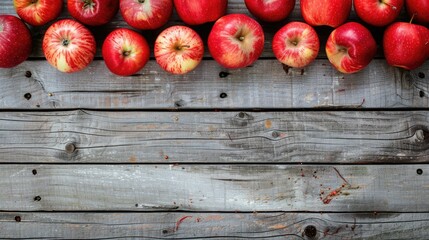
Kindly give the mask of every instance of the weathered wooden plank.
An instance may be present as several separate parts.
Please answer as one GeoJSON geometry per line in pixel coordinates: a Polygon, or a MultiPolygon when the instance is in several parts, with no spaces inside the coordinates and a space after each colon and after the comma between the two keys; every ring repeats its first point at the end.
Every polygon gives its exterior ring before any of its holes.
{"type": "Polygon", "coordinates": [[[356,212],[354,211],[377,212],[389,211],[400,212],[416,212],[427,211],[429,204],[426,197],[429,193],[429,166],[422,165],[292,165],[170,165],[12,165],[4,164],[0,169],[0,211],[148,211],[171,210],[202,211],[315,211],[356,212]]]}
{"type": "Polygon", "coordinates": [[[354,162],[428,162],[428,149],[427,132],[428,116],[427,112],[341,112],[331,113],[327,112],[299,113],[180,113],[158,112],[159,113],[71,111],[70,112],[38,113],[2,113],[2,162],[123,162],[243,162],[354,162]],[[67,154],[64,147],[69,143],[73,143],[77,149],[73,154],[67,154]],[[418,132],[423,135],[418,139],[418,132]]]}
{"type": "Polygon", "coordinates": [[[0,162],[7,163],[23,162],[32,163],[52,162],[129,163],[167,163],[190,162],[203,163],[212,162],[305,163],[394,163],[429,162],[429,132],[428,127],[429,113],[425,111],[417,112],[274,112],[263,113],[247,112],[106,112],[77,110],[56,112],[0,112],[0,162]]]}
{"type": "Polygon", "coordinates": [[[295,239],[420,239],[426,239],[429,226],[429,215],[425,213],[376,213],[372,214],[356,213],[325,213],[321,214],[311,213],[176,213],[45,213],[7,212],[0,214],[0,224],[1,238],[16,239],[38,238],[47,239],[102,239],[125,238],[158,239],[191,239],[208,238],[225,239],[254,238],[261,239],[265,238],[274,239],[280,238],[295,239]]]}
{"type": "MultiPolygon", "coordinates": [[[[275,32],[288,22],[293,21],[303,21],[300,10],[299,0],[297,0],[294,11],[291,14],[286,20],[276,23],[267,23],[261,22],[265,32],[266,42],[263,54],[263,57],[274,57],[274,56],[271,50],[271,42],[275,32]]],[[[120,13],[118,13],[111,22],[101,27],[91,27],[90,29],[95,35],[98,46],[97,56],[101,56],[101,46],[103,41],[109,32],[116,28],[123,27],[130,28],[123,19],[120,13]]],[[[41,43],[44,33],[50,24],[49,23],[45,26],[31,28],[34,38],[34,48],[32,57],[44,57],[41,47],[41,43]]],[[[157,35],[165,28],[172,25],[183,24],[176,13],[175,11],[168,24],[157,30],[151,31],[144,31],[143,34],[152,46],[157,35]]],[[[243,13],[251,16],[242,0],[229,0],[228,10],[227,13],[243,13]]],[[[0,1],[0,14],[16,14],[12,1],[0,1]]],[[[331,30],[330,28],[316,28],[321,40],[321,45],[323,47],[331,30]]],[[[203,39],[207,39],[211,24],[208,24],[203,26],[193,26],[193,28],[197,30],[203,39]]],[[[67,10],[65,0],[65,7],[63,8],[63,12],[59,18],[71,18],[67,10]]],[[[380,28],[370,28],[370,29],[375,36],[380,40],[380,28]]],[[[348,21],[360,21],[357,17],[354,11],[352,11],[348,21]]],[[[407,20],[408,18],[404,10],[398,20],[407,20]]],[[[323,48],[321,48],[320,57],[325,57],[326,55],[323,48]]],[[[377,56],[382,56],[382,52],[380,48],[377,56]]],[[[204,56],[210,56],[207,50],[204,56]]],[[[381,42],[379,40],[378,42],[381,49],[381,42]]]]}
{"type": "Polygon", "coordinates": [[[384,60],[374,60],[368,68],[356,74],[345,75],[335,71],[327,60],[318,60],[304,70],[286,69],[276,60],[261,60],[256,62],[254,66],[239,70],[227,71],[211,60],[206,60],[194,71],[184,76],[174,76],[163,71],[155,61],[150,61],[144,69],[135,76],[123,78],[115,76],[109,72],[103,61],[95,61],[86,69],[76,74],[65,74],[57,71],[45,61],[28,61],[15,68],[0,70],[0,79],[2,89],[0,96],[0,108],[14,109],[45,108],[85,108],[170,109],[175,108],[188,109],[217,108],[227,109],[241,108],[318,108],[323,107],[376,108],[429,107],[429,88],[427,79],[429,75],[429,62],[415,71],[407,72],[388,66],[384,60]]]}

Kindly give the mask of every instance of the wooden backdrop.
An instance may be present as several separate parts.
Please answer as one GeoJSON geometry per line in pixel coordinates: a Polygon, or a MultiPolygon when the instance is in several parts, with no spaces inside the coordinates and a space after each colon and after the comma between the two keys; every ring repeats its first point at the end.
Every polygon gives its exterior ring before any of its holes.
{"type": "MultiPolygon", "coordinates": [[[[96,36],[98,47],[97,57],[87,69],[75,74],[61,74],[47,63],[41,50],[41,40],[47,26],[32,29],[35,46],[30,59],[15,68],[0,70],[0,238],[9,239],[91,238],[96,239],[131,238],[164,239],[232,238],[331,239],[427,239],[429,223],[429,129],[428,94],[429,62],[414,71],[405,71],[388,66],[383,58],[381,43],[383,28],[369,27],[379,44],[377,56],[366,69],[356,74],[344,75],[334,70],[326,59],[324,44],[332,28],[316,28],[322,40],[320,56],[313,64],[302,70],[284,68],[274,57],[270,47],[273,34],[287,22],[302,19],[298,0],[294,12],[287,20],[274,24],[262,23],[267,39],[262,57],[252,66],[238,70],[223,69],[206,54],[202,63],[195,71],[183,76],[173,76],[164,72],[152,58],[145,68],[134,76],[123,78],[112,75],[105,66],[99,50],[105,36],[116,27],[127,27],[119,14],[106,26],[91,29],[96,36]]],[[[242,0],[229,0],[228,12],[249,14],[242,0]]],[[[0,1],[0,14],[16,14],[11,1],[0,1]]],[[[211,24],[194,27],[206,41],[211,24]]],[[[152,45],[160,30],[142,32],[152,45]]],[[[175,13],[167,25],[182,24],[175,13]]],[[[70,18],[66,8],[60,18],[70,18]]],[[[359,21],[353,11],[349,21],[359,21]]],[[[404,10],[399,20],[408,20],[404,10]]]]}

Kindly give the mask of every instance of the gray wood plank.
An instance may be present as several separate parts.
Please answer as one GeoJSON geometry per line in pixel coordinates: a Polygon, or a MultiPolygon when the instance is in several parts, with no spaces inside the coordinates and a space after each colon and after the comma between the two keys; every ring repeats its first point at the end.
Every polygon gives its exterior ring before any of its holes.
{"type": "MultiPolygon", "coordinates": [[[[266,34],[266,40],[263,57],[274,57],[274,56],[271,50],[271,42],[275,32],[288,22],[293,21],[303,21],[300,10],[299,0],[297,0],[294,11],[291,14],[286,20],[276,23],[267,23],[261,22],[262,25],[266,34]]],[[[110,23],[102,27],[94,27],[90,28],[95,35],[98,46],[97,56],[101,56],[101,51],[100,51],[102,43],[107,34],[116,28],[123,27],[130,28],[123,19],[119,12],[110,23]]],[[[46,30],[50,24],[49,22],[46,26],[31,28],[34,36],[34,48],[32,57],[43,57],[43,53],[41,47],[41,41],[46,30]]],[[[175,12],[168,23],[160,29],[152,31],[144,31],[143,34],[152,46],[157,35],[166,27],[183,23],[175,12]]],[[[242,13],[251,16],[245,5],[243,0],[229,0],[228,10],[227,13],[242,13]]],[[[0,14],[16,14],[12,1],[0,1],[0,14]]],[[[322,42],[321,46],[324,46],[331,29],[327,28],[316,28],[322,42]]],[[[199,32],[203,39],[207,39],[211,24],[209,24],[202,26],[192,26],[199,32]]],[[[65,4],[63,11],[59,18],[71,18],[68,12],[65,4]]],[[[360,21],[353,10],[348,20],[353,21],[360,21]]],[[[404,10],[398,20],[409,20],[404,10]]],[[[370,28],[374,35],[378,35],[381,31],[377,28],[370,28]]],[[[322,47],[320,54],[321,57],[327,57],[322,47]]],[[[381,50],[379,51],[377,56],[382,56],[381,50]]],[[[210,56],[207,50],[204,56],[210,56]]],[[[381,40],[377,42],[381,44],[381,40]]]]}
{"type": "Polygon", "coordinates": [[[164,239],[195,239],[204,238],[227,239],[253,238],[262,239],[310,239],[315,233],[315,239],[426,239],[429,226],[429,215],[425,213],[375,213],[371,214],[357,213],[347,213],[343,214],[333,213],[248,213],[45,213],[7,212],[0,214],[0,220],[1,238],[12,239],[40,238],[47,239],[53,238],[58,239],[111,239],[115,238],[164,239]]]}
{"type": "Polygon", "coordinates": [[[214,112],[110,112],[75,110],[77,111],[33,112],[0,112],[0,162],[5,163],[85,163],[208,163],[232,163],[278,163],[412,163],[429,161],[429,134],[428,125],[429,115],[428,111],[402,112],[356,112],[350,111],[338,112],[214,112]]]}
{"type": "Polygon", "coordinates": [[[154,61],[150,61],[144,69],[133,77],[117,77],[109,72],[103,61],[95,61],[86,70],[73,74],[65,74],[56,70],[45,61],[28,61],[14,68],[0,70],[0,80],[2,87],[0,94],[0,108],[6,109],[92,108],[112,109],[116,108],[137,109],[190,109],[213,108],[229,109],[244,108],[319,108],[328,107],[369,108],[429,107],[429,62],[417,70],[409,72],[388,66],[384,60],[374,60],[368,68],[356,74],[344,75],[333,69],[327,60],[318,60],[303,70],[292,69],[286,70],[277,60],[259,60],[251,67],[239,70],[227,70],[222,68],[212,60],[204,60],[196,70],[184,76],[174,76],[166,73],[154,61]]]}
{"type": "Polygon", "coordinates": [[[429,204],[426,197],[429,193],[429,166],[425,165],[271,165],[212,165],[208,164],[192,165],[184,164],[154,165],[14,165],[4,164],[0,169],[0,211],[159,211],[164,210],[211,211],[315,211],[354,212],[358,211],[373,212],[418,212],[427,211],[429,204]]]}

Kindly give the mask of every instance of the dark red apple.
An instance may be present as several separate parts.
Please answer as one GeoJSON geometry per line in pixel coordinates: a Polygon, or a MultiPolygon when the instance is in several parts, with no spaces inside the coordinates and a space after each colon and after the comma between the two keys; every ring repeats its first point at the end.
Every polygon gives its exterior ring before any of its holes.
{"type": "Polygon", "coordinates": [[[30,31],[24,23],[18,18],[14,16],[10,15],[0,15],[0,68],[9,68],[14,67],[25,61],[31,53],[32,49],[32,40],[30,31]]]}
{"type": "Polygon", "coordinates": [[[349,22],[335,29],[328,38],[326,45],[326,52],[329,60],[334,67],[339,71],[343,73],[355,73],[365,68],[372,60],[376,54],[377,44],[370,31],[361,24],[354,22],[349,22]]]}
{"type": "Polygon", "coordinates": [[[256,17],[261,20],[268,22],[275,22],[283,20],[288,17],[294,8],[295,4],[295,0],[245,0],[245,4],[248,10],[256,17]]]}
{"type": "Polygon", "coordinates": [[[106,38],[102,47],[102,55],[106,65],[111,72],[117,75],[124,76],[129,76],[138,72],[145,66],[149,59],[150,55],[150,48],[145,38],[138,33],[132,30],[124,28],[113,30],[106,38]]]}
{"type": "Polygon", "coordinates": [[[404,22],[396,22],[388,27],[384,32],[383,41],[384,54],[388,64],[394,66],[406,69],[407,70],[412,70],[417,68],[423,64],[429,57],[429,30],[425,27],[420,25],[404,22]]]}
{"type": "Polygon", "coordinates": [[[186,24],[193,25],[197,25],[215,21],[221,17],[226,13],[228,1],[226,0],[174,0],[174,4],[177,12],[179,16],[186,24]]]}
{"type": "Polygon", "coordinates": [[[414,20],[419,23],[428,25],[429,23],[429,0],[405,0],[406,8],[408,13],[410,17],[414,16],[414,20]]]}
{"type": "Polygon", "coordinates": [[[354,8],[358,16],[364,21],[374,26],[385,26],[393,22],[399,15],[402,9],[404,4],[404,0],[353,0],[354,8]]]}
{"type": "Polygon", "coordinates": [[[103,25],[109,22],[115,15],[118,11],[119,7],[119,0],[68,0],[67,5],[68,10],[71,16],[82,23],[88,25],[92,26],[96,26],[103,25]]]}

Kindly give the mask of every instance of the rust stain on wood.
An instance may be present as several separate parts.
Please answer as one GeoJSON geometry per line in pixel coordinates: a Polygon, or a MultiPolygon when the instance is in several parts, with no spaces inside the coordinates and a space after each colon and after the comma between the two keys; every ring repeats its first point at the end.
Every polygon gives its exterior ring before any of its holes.
{"type": "Polygon", "coordinates": [[[137,161],[137,160],[136,156],[132,155],[129,159],[129,162],[134,163],[138,162],[137,161]]]}
{"type": "Polygon", "coordinates": [[[280,230],[278,229],[283,229],[287,228],[285,225],[281,224],[275,224],[277,225],[270,226],[267,228],[271,229],[280,230]]]}
{"type": "Polygon", "coordinates": [[[265,121],[265,126],[268,130],[269,129],[272,127],[272,121],[268,119],[265,121]]]}

